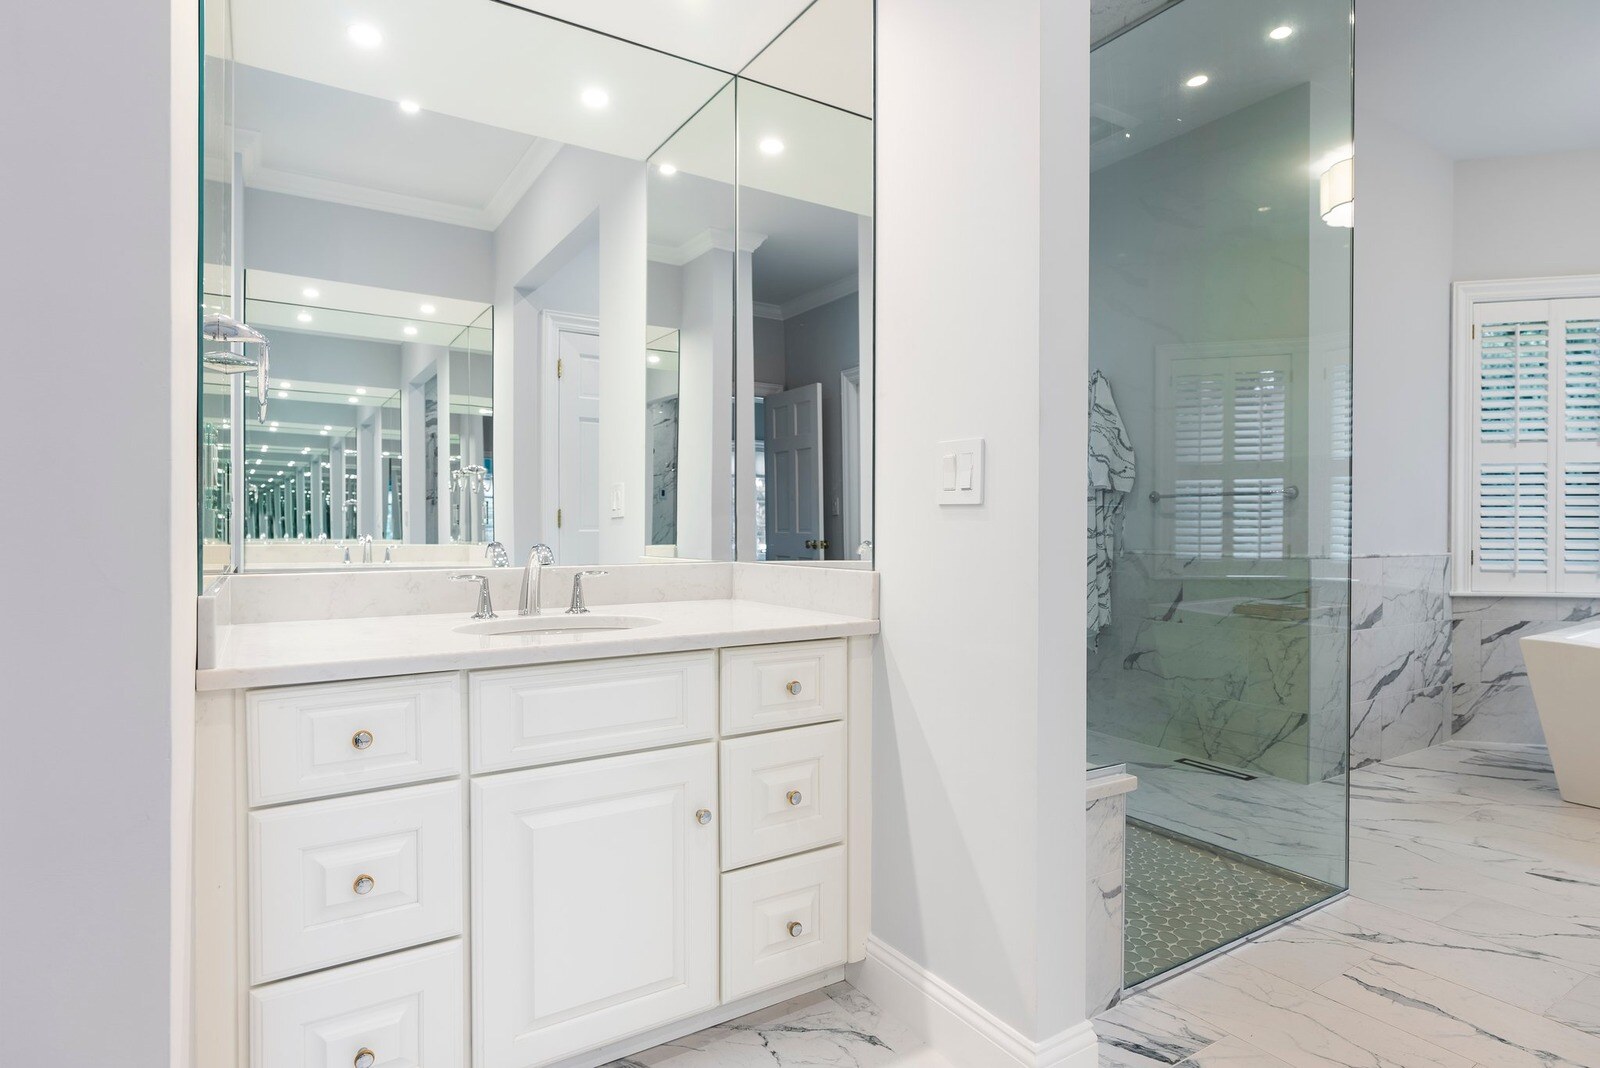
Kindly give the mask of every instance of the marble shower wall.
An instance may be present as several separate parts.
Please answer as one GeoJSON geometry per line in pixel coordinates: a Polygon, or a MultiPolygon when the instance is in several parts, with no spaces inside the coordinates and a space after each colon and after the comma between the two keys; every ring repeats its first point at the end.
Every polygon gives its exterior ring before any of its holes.
{"type": "Polygon", "coordinates": [[[1552,631],[1600,616],[1600,601],[1582,598],[1502,597],[1460,597],[1453,600],[1455,669],[1451,699],[1452,737],[1462,741],[1543,744],[1544,740],[1519,643],[1521,637],[1552,631]]]}
{"type": "Polygon", "coordinates": [[[1358,557],[1351,561],[1351,760],[1356,768],[1447,741],[1451,736],[1452,627],[1447,555],[1358,557]]]}
{"type": "Polygon", "coordinates": [[[1115,1004],[1121,995],[1124,981],[1125,871],[1127,793],[1119,793],[1088,800],[1086,807],[1087,841],[1086,952],[1088,964],[1086,1014],[1091,1017],[1115,1004]]]}
{"type": "Polygon", "coordinates": [[[1100,635],[1089,665],[1089,725],[1093,731],[1208,761],[1300,782],[1320,781],[1343,768],[1345,717],[1344,670],[1347,628],[1342,561],[1201,559],[1166,554],[1125,552],[1117,557],[1112,585],[1112,622],[1100,635]]]}

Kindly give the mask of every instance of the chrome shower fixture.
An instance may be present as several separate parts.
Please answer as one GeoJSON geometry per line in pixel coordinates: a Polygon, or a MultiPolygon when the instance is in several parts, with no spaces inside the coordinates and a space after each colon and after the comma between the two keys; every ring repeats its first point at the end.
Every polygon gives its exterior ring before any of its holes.
{"type": "Polygon", "coordinates": [[[225,374],[240,374],[256,370],[258,382],[258,421],[264,424],[267,420],[269,373],[269,340],[257,330],[222,313],[211,313],[204,318],[202,333],[205,340],[233,344],[261,346],[259,355],[225,350],[204,352],[203,361],[207,368],[225,374]]]}

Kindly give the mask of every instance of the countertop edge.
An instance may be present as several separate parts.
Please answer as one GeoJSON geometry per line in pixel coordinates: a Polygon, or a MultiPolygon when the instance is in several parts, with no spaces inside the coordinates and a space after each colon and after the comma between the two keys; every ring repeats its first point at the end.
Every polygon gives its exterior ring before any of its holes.
{"type": "Polygon", "coordinates": [[[659,638],[634,635],[596,639],[591,644],[550,647],[528,646],[383,657],[347,658],[282,665],[196,669],[195,691],[201,693],[445,672],[540,665],[846,637],[871,636],[880,633],[880,622],[875,619],[855,620],[688,633],[659,638]]]}

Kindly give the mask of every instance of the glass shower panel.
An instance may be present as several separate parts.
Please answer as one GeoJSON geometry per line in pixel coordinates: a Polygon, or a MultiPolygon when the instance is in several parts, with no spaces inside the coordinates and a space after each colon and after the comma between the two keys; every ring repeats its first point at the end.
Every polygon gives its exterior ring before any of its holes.
{"type": "Polygon", "coordinates": [[[1092,58],[1091,359],[1094,375],[1090,475],[1099,580],[1090,609],[1089,754],[1091,765],[1126,764],[1140,781],[1129,801],[1125,980],[1131,986],[1335,895],[1347,883],[1348,615],[1350,492],[1350,222],[1353,211],[1339,179],[1352,158],[1351,4],[1346,0],[1296,0],[1267,7],[1228,0],[1185,0],[1095,49],[1092,58]]]}

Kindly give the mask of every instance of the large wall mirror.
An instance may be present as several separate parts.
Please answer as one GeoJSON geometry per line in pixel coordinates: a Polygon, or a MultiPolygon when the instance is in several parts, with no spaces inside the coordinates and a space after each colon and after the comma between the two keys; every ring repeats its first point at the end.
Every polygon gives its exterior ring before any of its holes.
{"type": "Polygon", "coordinates": [[[204,128],[201,546],[203,571],[453,566],[521,560],[542,542],[565,564],[684,560],[785,560],[871,567],[872,403],[872,17],[870,0],[796,0],[754,8],[717,0],[729,26],[708,25],[705,48],[630,42],[627,27],[582,28],[561,3],[512,5],[486,0],[371,0],[358,11],[314,0],[207,0],[204,128]]]}

